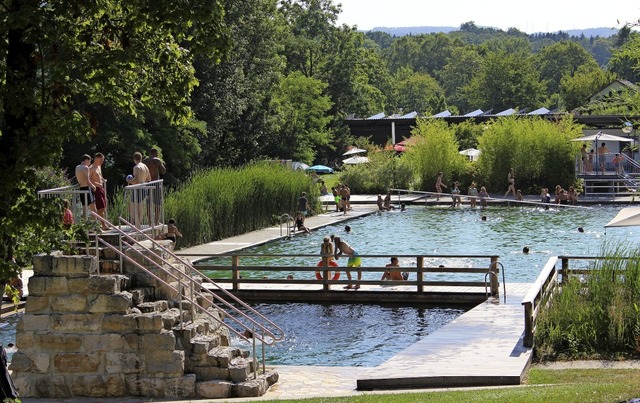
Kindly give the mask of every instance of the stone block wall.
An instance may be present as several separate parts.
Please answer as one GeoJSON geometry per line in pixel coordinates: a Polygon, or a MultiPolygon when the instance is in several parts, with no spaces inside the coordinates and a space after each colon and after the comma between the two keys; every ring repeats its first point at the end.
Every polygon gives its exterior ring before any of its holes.
{"type": "Polygon", "coordinates": [[[83,255],[69,256],[56,253],[51,255],[38,255],[33,259],[34,275],[29,281],[29,292],[24,313],[17,326],[16,345],[18,349],[10,365],[14,382],[21,396],[45,398],[145,396],[155,398],[172,398],[260,396],[278,379],[277,373],[269,373],[253,379],[254,365],[247,352],[229,347],[229,332],[220,323],[222,316],[207,299],[201,301],[217,321],[201,313],[191,316],[188,302],[184,301],[182,315],[176,307],[178,300],[158,300],[154,298],[177,297],[156,281],[146,281],[139,268],[126,267],[123,274],[98,274],[98,259],[94,256],[83,255]]]}
{"type": "Polygon", "coordinates": [[[17,350],[10,367],[16,385],[22,397],[50,397],[60,398],[77,396],[96,397],[119,397],[132,395],[185,398],[195,397],[195,374],[184,374],[185,352],[176,348],[176,339],[173,331],[164,328],[163,312],[132,313],[132,294],[126,291],[129,279],[122,275],[97,275],[97,258],[93,256],[65,256],[57,254],[34,257],[34,275],[29,282],[29,293],[24,314],[17,326],[17,350]]]}

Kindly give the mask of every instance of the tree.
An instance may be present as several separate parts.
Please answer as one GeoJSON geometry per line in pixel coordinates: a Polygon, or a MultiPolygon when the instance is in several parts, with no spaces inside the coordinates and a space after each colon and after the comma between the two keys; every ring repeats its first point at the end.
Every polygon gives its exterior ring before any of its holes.
{"type": "MultiPolygon", "coordinates": [[[[6,44],[1,51],[7,70],[0,91],[2,98],[2,111],[0,119],[0,276],[6,278],[13,266],[7,262],[16,254],[17,237],[24,233],[37,232],[43,235],[59,217],[53,209],[49,217],[32,208],[16,208],[25,200],[35,200],[36,185],[30,168],[35,164],[46,166],[57,162],[64,142],[73,137],[99,136],[98,117],[89,112],[93,105],[104,104],[134,115],[143,107],[161,107],[172,121],[180,121],[189,117],[188,96],[196,82],[192,65],[194,55],[204,52],[221,57],[228,47],[228,38],[222,22],[223,9],[217,0],[194,2],[188,7],[170,0],[133,2],[117,0],[106,0],[102,2],[82,2],[22,0],[4,0],[0,9],[0,31],[6,44]]],[[[14,256],[20,260],[26,256],[14,256]]]]}
{"type": "Polygon", "coordinates": [[[560,82],[563,76],[568,74],[571,75],[581,66],[596,68],[597,64],[595,60],[583,47],[576,43],[571,41],[562,41],[546,47],[536,54],[535,59],[535,63],[540,73],[540,78],[546,82],[547,86],[547,94],[557,94],[560,90],[560,82]]]}
{"type": "Polygon", "coordinates": [[[252,0],[240,1],[226,0],[224,21],[229,28],[233,43],[227,57],[219,63],[209,55],[202,55],[195,60],[196,76],[201,84],[193,92],[191,105],[197,119],[206,122],[206,134],[198,139],[203,150],[198,159],[201,166],[238,166],[261,156],[275,156],[265,145],[272,143],[277,136],[274,113],[271,107],[273,94],[277,89],[285,67],[285,59],[281,54],[284,48],[282,44],[285,21],[276,17],[276,0],[252,0]]]}
{"type": "Polygon", "coordinates": [[[412,132],[412,137],[416,137],[416,142],[407,148],[402,158],[412,169],[416,177],[416,185],[419,190],[433,191],[438,172],[443,172],[446,177],[455,180],[465,174],[465,157],[459,154],[459,149],[455,134],[455,129],[442,120],[418,119],[416,128],[412,132]]]}
{"type": "Polygon", "coordinates": [[[442,70],[438,71],[436,77],[444,90],[447,101],[450,105],[455,105],[459,111],[469,111],[473,106],[468,101],[467,97],[461,89],[470,83],[473,77],[480,68],[482,59],[475,47],[459,47],[454,49],[442,70]]]}
{"type": "Polygon", "coordinates": [[[415,111],[422,113],[436,113],[446,109],[446,105],[444,101],[444,92],[440,87],[435,79],[428,74],[412,72],[409,68],[405,67],[398,70],[395,76],[394,85],[394,101],[395,109],[403,108],[406,112],[415,111]]]}
{"type": "Polygon", "coordinates": [[[320,80],[305,76],[299,72],[293,72],[281,82],[280,87],[274,98],[274,109],[278,112],[279,136],[274,143],[267,146],[274,151],[274,155],[279,158],[290,159],[310,163],[314,161],[317,148],[329,143],[331,135],[327,127],[330,120],[327,113],[332,106],[329,97],[323,94],[327,85],[320,80]]]}
{"type": "Polygon", "coordinates": [[[480,69],[467,86],[463,90],[471,105],[486,110],[492,110],[496,113],[511,108],[528,108],[535,109],[540,107],[544,97],[544,83],[541,82],[537,71],[533,66],[531,58],[518,54],[510,54],[503,50],[491,51],[484,59],[480,69]]]}
{"type": "Polygon", "coordinates": [[[640,82],[640,35],[633,35],[632,38],[625,43],[618,49],[614,50],[611,58],[608,64],[608,68],[611,72],[616,73],[619,78],[634,82],[640,82]]]}
{"type": "Polygon", "coordinates": [[[560,84],[560,94],[562,98],[563,105],[569,112],[585,104],[590,96],[606,85],[612,82],[615,78],[614,74],[603,70],[598,67],[584,65],[579,67],[574,74],[567,74],[562,77],[560,84]]]}
{"type": "Polygon", "coordinates": [[[335,25],[341,7],[333,4],[332,0],[282,0],[280,10],[287,23],[289,32],[285,42],[285,54],[289,71],[299,71],[307,77],[314,77],[318,72],[327,55],[332,50],[330,46],[336,29],[335,25]]]}

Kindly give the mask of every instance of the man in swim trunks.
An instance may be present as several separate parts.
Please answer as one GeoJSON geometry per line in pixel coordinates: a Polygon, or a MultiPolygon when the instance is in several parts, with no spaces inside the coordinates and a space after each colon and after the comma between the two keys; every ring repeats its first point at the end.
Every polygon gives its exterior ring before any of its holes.
{"type": "Polygon", "coordinates": [[[442,192],[442,188],[445,188],[446,190],[447,186],[443,183],[443,172],[439,172],[437,178],[435,186],[436,190],[436,191],[438,194],[436,200],[437,201],[439,201],[440,196],[442,192]]]}
{"type": "Polygon", "coordinates": [[[381,280],[385,280],[404,281],[403,273],[399,270],[396,270],[400,267],[399,265],[399,261],[397,257],[391,257],[391,263],[386,265],[387,270],[383,274],[381,280]]]}
{"type": "Polygon", "coordinates": [[[82,156],[80,164],[75,167],[75,175],[79,186],[79,190],[84,191],[88,191],[88,194],[84,195],[80,195],[81,202],[83,206],[83,216],[87,219],[87,214],[86,207],[88,206],[91,211],[96,212],[94,192],[96,190],[96,186],[92,182],[90,178],[90,170],[89,166],[91,162],[91,157],[86,154],[82,156]]]}
{"type": "MultiPolygon", "coordinates": [[[[361,263],[361,259],[356,251],[346,242],[342,241],[340,237],[334,237],[335,249],[335,259],[338,260],[340,255],[345,255],[349,257],[347,264],[347,268],[352,267],[358,268],[357,273],[357,278],[359,282],[362,278],[362,273],[360,269],[361,263]]],[[[352,279],[351,272],[347,270],[346,272],[349,283],[345,288],[350,289],[352,288],[357,290],[361,287],[358,283],[353,287],[351,283],[352,279]]]]}
{"type": "MultiPolygon", "coordinates": [[[[105,219],[106,201],[105,187],[106,181],[103,177],[101,167],[104,161],[104,155],[99,152],[94,155],[94,162],[89,166],[90,173],[89,173],[91,181],[95,186],[95,205],[98,215],[105,219]]],[[[101,226],[105,229],[104,225],[101,226]]]]}
{"type": "Polygon", "coordinates": [[[308,213],[309,207],[308,200],[306,196],[306,192],[302,192],[302,193],[298,200],[297,210],[296,214],[301,213],[302,215],[306,217],[308,213]]]}

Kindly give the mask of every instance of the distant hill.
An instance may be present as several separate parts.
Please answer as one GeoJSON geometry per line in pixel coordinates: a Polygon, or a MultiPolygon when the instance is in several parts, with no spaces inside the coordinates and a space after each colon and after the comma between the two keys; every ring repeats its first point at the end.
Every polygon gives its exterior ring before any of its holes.
{"type": "MultiPolygon", "coordinates": [[[[445,26],[422,26],[418,27],[375,27],[369,31],[378,31],[385,32],[393,36],[399,36],[414,35],[436,33],[450,33],[448,32],[459,30],[459,27],[445,26]]],[[[617,29],[603,27],[598,28],[590,28],[580,29],[562,30],[571,36],[579,36],[583,34],[586,38],[599,36],[602,37],[609,37],[617,33],[617,29]]]]}

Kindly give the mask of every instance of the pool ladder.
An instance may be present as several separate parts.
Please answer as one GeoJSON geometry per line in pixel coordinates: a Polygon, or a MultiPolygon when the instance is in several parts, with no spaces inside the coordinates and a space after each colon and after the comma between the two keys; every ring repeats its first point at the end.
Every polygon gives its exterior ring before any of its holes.
{"type": "Polygon", "coordinates": [[[292,226],[289,224],[292,223],[293,225],[293,220],[292,216],[287,213],[285,213],[280,216],[280,237],[285,236],[284,234],[283,236],[283,224],[287,225],[286,226],[286,238],[290,238],[292,233],[292,226]]]}
{"type": "Polygon", "coordinates": [[[503,286],[504,301],[506,304],[506,291],[505,272],[504,267],[502,263],[495,261],[497,262],[492,262],[489,268],[489,272],[488,270],[485,274],[484,282],[485,280],[485,295],[488,299],[489,295],[488,287],[489,283],[487,280],[489,276],[495,276],[496,280],[500,281],[499,280],[498,275],[493,271],[491,271],[494,265],[499,265],[502,276],[503,282],[502,280],[503,286]]]}

